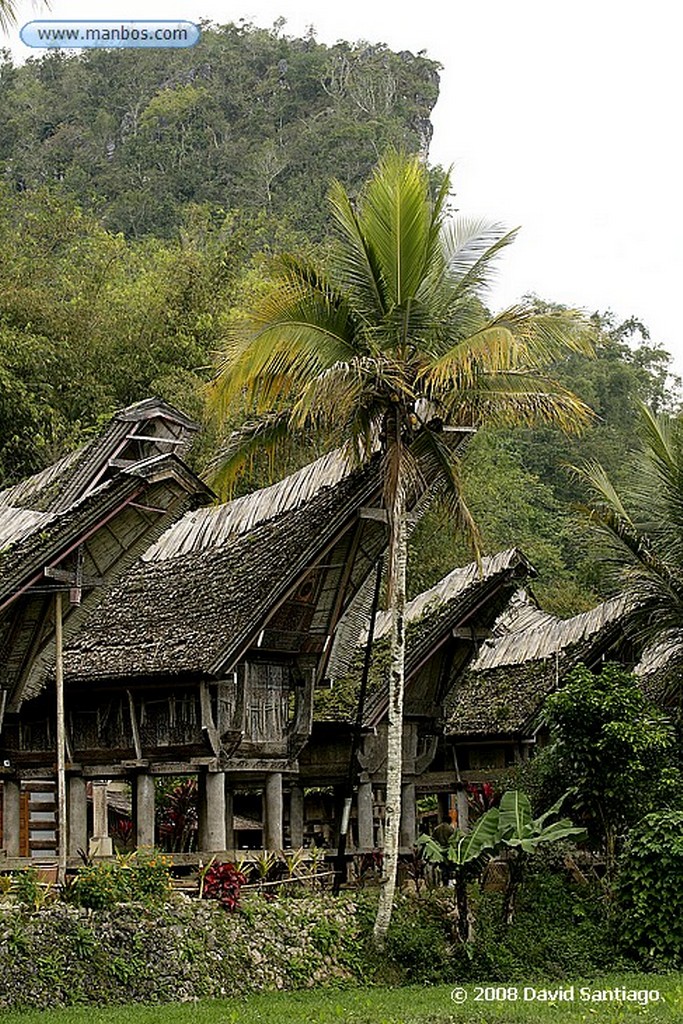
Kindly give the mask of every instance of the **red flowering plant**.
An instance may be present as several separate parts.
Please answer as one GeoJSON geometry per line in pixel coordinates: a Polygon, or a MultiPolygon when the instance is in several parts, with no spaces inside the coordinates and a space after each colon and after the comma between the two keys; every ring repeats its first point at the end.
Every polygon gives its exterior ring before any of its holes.
{"type": "Polygon", "coordinates": [[[200,881],[199,894],[200,898],[215,899],[227,910],[233,911],[238,910],[241,888],[247,881],[246,876],[231,863],[223,863],[212,859],[200,874],[200,881]]]}

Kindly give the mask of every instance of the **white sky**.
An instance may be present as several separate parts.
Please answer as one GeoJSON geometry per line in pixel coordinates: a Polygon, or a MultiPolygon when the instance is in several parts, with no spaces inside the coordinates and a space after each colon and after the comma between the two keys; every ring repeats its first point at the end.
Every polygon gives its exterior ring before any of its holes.
{"type": "MultiPolygon", "coordinates": [[[[458,208],[465,214],[484,215],[523,230],[502,261],[491,303],[496,309],[533,290],[543,297],[592,310],[611,308],[620,317],[636,314],[650,327],[653,339],[675,354],[678,373],[683,371],[683,329],[679,329],[678,288],[683,278],[680,115],[683,69],[680,53],[683,14],[672,0],[652,0],[647,4],[623,0],[449,0],[428,0],[403,6],[381,0],[344,0],[324,6],[301,0],[239,0],[233,3],[208,0],[119,0],[115,2],[53,0],[50,11],[27,2],[18,4],[19,25],[36,18],[161,18],[225,22],[243,19],[268,28],[280,15],[286,18],[285,34],[297,35],[313,24],[319,41],[331,43],[339,39],[385,42],[394,50],[424,51],[443,65],[440,98],[433,117],[435,132],[430,159],[453,167],[458,208]]],[[[18,58],[41,52],[27,50],[14,32],[10,43],[18,58]]]]}

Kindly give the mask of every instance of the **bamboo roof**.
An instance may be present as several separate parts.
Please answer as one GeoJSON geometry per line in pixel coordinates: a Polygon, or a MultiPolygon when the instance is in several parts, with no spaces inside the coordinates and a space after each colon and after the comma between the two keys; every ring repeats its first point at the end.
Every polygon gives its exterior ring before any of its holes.
{"type": "Polygon", "coordinates": [[[483,671],[507,665],[516,665],[531,661],[547,659],[592,638],[604,630],[621,622],[626,608],[626,599],[621,594],[600,604],[593,609],[564,620],[543,612],[529,605],[522,605],[518,614],[513,617],[508,616],[509,627],[483,644],[478,656],[472,667],[474,671],[483,671]]]}
{"type": "MultiPolygon", "coordinates": [[[[519,549],[512,548],[491,556],[482,557],[481,566],[476,563],[454,569],[433,586],[405,604],[405,618],[408,623],[433,615],[442,609],[450,602],[459,598],[475,584],[488,580],[510,569],[525,566],[531,572],[531,567],[519,549]]],[[[378,612],[374,632],[374,640],[379,639],[388,634],[391,627],[391,616],[389,611],[378,612]]],[[[361,645],[366,642],[367,628],[360,638],[361,645]]]]}
{"type": "Polygon", "coordinates": [[[37,512],[33,510],[0,505],[0,552],[21,540],[43,526],[53,518],[52,514],[37,512]]]}
{"type": "Polygon", "coordinates": [[[502,736],[517,737],[528,732],[537,717],[545,699],[561,682],[566,673],[579,663],[594,664],[623,640],[622,624],[626,603],[623,596],[610,599],[592,610],[564,620],[541,611],[522,595],[518,594],[495,626],[491,638],[483,643],[469,670],[456,680],[448,698],[446,733],[452,736],[463,738],[502,736]]]}
{"type": "Polygon", "coordinates": [[[0,492],[0,508],[7,506],[42,512],[64,511],[95,487],[108,478],[127,461],[141,461],[154,455],[169,454],[181,455],[188,449],[198,426],[181,412],[159,398],[149,398],[117,411],[99,433],[88,442],[36,474],[0,492]]]}
{"type": "Polygon", "coordinates": [[[170,677],[201,673],[221,676],[250,645],[255,643],[268,617],[314,563],[326,546],[348,523],[357,521],[358,509],[380,491],[379,465],[374,463],[331,486],[323,486],[303,505],[257,523],[247,532],[204,531],[183,551],[173,546],[174,555],[140,562],[102,598],[101,603],[65,653],[65,668],[71,680],[120,679],[124,677],[170,677]]]}
{"type": "Polygon", "coordinates": [[[337,449],[272,485],[221,505],[208,507],[189,512],[170,528],[143,556],[146,562],[156,562],[211,548],[217,548],[236,536],[246,533],[259,524],[301,507],[326,488],[336,485],[350,473],[353,467],[345,455],[337,449]]]}

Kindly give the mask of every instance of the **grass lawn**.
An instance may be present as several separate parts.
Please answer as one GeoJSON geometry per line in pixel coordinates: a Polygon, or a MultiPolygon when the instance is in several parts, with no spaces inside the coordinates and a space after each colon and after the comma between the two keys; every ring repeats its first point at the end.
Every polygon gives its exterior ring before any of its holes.
{"type": "MultiPolygon", "coordinates": [[[[351,1024],[508,1024],[595,1021],[604,1024],[641,1021],[656,1024],[683,1020],[683,975],[643,975],[612,976],[588,983],[574,982],[573,1000],[567,983],[564,988],[566,998],[552,1000],[551,992],[559,986],[548,984],[547,1001],[531,998],[524,986],[491,985],[486,988],[470,985],[464,987],[467,997],[461,1002],[454,1001],[453,995],[462,1000],[462,990],[454,992],[454,987],[348,990],[322,990],[254,995],[242,1000],[217,1000],[159,1006],[85,1007],[51,1011],[1,1012],[2,1024],[174,1024],[351,1024]],[[593,999],[583,1002],[580,990],[583,985],[593,997],[620,988],[633,992],[659,992],[659,1000],[645,1005],[637,1001],[619,1002],[593,999]],[[517,1000],[509,998],[516,990],[517,1000]]],[[[532,986],[537,996],[543,992],[539,984],[532,986]]]]}

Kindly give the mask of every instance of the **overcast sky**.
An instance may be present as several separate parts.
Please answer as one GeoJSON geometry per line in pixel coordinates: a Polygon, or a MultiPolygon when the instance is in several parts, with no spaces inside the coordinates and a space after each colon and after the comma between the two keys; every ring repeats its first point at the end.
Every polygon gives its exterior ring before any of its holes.
{"type": "MultiPolygon", "coordinates": [[[[49,11],[28,2],[19,4],[19,25],[36,18],[161,18],[225,22],[243,19],[268,28],[280,15],[286,19],[285,33],[296,36],[313,24],[319,41],[331,43],[339,39],[385,42],[394,50],[422,51],[442,64],[440,99],[434,113],[433,161],[453,166],[458,208],[465,214],[484,215],[522,229],[519,239],[503,258],[491,303],[497,309],[531,290],[545,298],[593,310],[611,308],[620,318],[635,314],[650,327],[653,338],[674,353],[678,372],[683,372],[683,328],[679,328],[678,289],[683,276],[680,130],[683,68],[680,52],[682,23],[677,4],[661,0],[635,4],[629,0],[575,0],[570,4],[545,0],[425,0],[402,7],[382,0],[345,0],[325,6],[296,0],[247,0],[237,3],[208,0],[123,0],[113,3],[54,0],[49,11]]],[[[40,53],[24,47],[15,32],[10,42],[16,56],[40,53]]]]}

